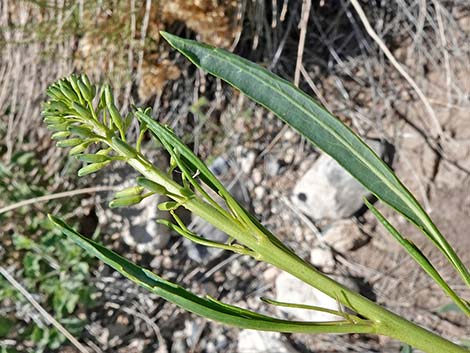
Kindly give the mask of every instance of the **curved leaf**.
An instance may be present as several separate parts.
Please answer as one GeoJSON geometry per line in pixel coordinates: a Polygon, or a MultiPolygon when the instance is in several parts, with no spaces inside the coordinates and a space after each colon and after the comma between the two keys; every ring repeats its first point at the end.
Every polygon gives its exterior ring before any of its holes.
{"type": "Polygon", "coordinates": [[[88,252],[101,260],[129,279],[154,293],[186,310],[207,318],[226,324],[243,328],[269,331],[315,333],[359,333],[374,332],[375,328],[372,324],[366,321],[359,323],[353,323],[349,321],[315,322],[308,322],[290,321],[274,318],[231,305],[220,302],[212,298],[202,298],[176,284],[165,280],[152,272],[133,263],[118,254],[87,238],[77,232],[61,220],[53,216],[49,215],[50,220],[67,236],[88,252]]]}
{"type": "Polygon", "coordinates": [[[379,199],[386,203],[403,215],[424,232],[445,255],[470,287],[470,273],[415,198],[399,180],[388,166],[350,129],[309,96],[287,81],[277,76],[260,66],[227,51],[194,41],[180,38],[165,32],[161,32],[162,36],[173,46],[197,66],[222,79],[268,109],[333,158],[379,199]]]}

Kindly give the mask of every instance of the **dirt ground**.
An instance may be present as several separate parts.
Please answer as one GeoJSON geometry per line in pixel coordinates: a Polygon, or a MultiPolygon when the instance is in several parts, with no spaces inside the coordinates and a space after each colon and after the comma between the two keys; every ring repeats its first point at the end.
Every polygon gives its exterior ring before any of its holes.
{"type": "MultiPolygon", "coordinates": [[[[6,164],[18,150],[41,150],[42,178],[54,178],[49,193],[91,185],[101,178],[78,181],[62,170],[57,162],[65,156],[49,142],[49,134],[42,126],[39,112],[47,84],[73,71],[85,71],[95,79],[114,83],[124,110],[132,104],[153,106],[158,119],[169,124],[207,162],[222,156],[230,166],[227,178],[237,179],[244,189],[243,197],[254,215],[300,255],[309,259],[311,249],[318,246],[317,232],[325,226],[301,214],[290,202],[294,186],[321,153],[268,112],[225,85],[194,68],[160,41],[158,30],[162,29],[222,46],[263,65],[292,82],[299,75],[299,87],[316,98],[362,137],[386,140],[395,150],[391,167],[422,204],[466,264],[470,265],[470,20],[470,6],[464,1],[397,1],[388,5],[361,2],[367,17],[393,55],[420,87],[435,116],[435,120],[417,93],[368,34],[354,7],[348,1],[256,1],[175,1],[161,7],[148,1],[144,7],[131,0],[121,9],[108,2],[77,13],[79,26],[72,31],[64,8],[57,10],[58,19],[28,2],[0,4],[3,48],[0,64],[1,158],[6,164]],[[54,36],[38,25],[32,35],[22,25],[46,22],[53,18],[54,36]],[[129,24],[129,30],[116,40],[112,28],[129,24]],[[304,8],[311,3],[308,17],[304,8]],[[299,48],[304,56],[298,59],[299,48]]],[[[239,330],[212,323],[185,312],[119,276],[101,263],[90,271],[90,281],[97,290],[95,305],[78,314],[88,322],[80,338],[93,352],[145,353],[236,352],[239,330]]],[[[410,319],[452,339],[470,339],[469,320],[457,312],[438,312],[450,301],[414,263],[368,211],[353,217],[369,240],[362,246],[347,253],[334,253],[335,267],[331,274],[355,278],[363,294],[410,319]]],[[[260,296],[275,297],[276,270],[245,257],[222,253],[203,265],[187,258],[188,248],[178,236],[172,236],[166,248],[140,253],[114,232],[102,237],[107,245],[167,279],[229,303],[276,315],[277,311],[258,300],[260,296]]],[[[313,336],[287,333],[279,338],[296,352],[400,352],[401,344],[385,338],[365,335],[313,336]]],[[[465,298],[470,298],[470,291],[416,229],[384,206],[377,204],[390,221],[429,255],[444,277],[465,298]]],[[[96,196],[80,196],[81,209],[71,213],[92,234],[98,223],[96,196]]],[[[11,272],[21,275],[17,256],[0,253],[11,272]]],[[[54,210],[53,203],[36,206],[31,212],[43,214],[54,210]]],[[[3,234],[13,234],[15,226],[2,219],[3,234]]],[[[67,343],[54,352],[76,352],[67,343]]],[[[22,342],[25,351],[34,352],[34,343],[22,342]]],[[[5,307],[7,313],[17,309],[5,307]]]]}

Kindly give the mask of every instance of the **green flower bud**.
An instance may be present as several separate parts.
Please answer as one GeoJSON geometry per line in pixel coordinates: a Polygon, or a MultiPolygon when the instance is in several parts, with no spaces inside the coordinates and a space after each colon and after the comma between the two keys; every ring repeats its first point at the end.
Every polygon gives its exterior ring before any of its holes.
{"type": "Polygon", "coordinates": [[[48,124],[61,124],[66,123],[67,120],[65,118],[58,116],[47,116],[44,118],[44,122],[48,124]]]}
{"type": "Polygon", "coordinates": [[[144,189],[144,187],[138,186],[132,186],[134,187],[129,187],[122,190],[118,192],[116,192],[114,197],[117,199],[127,197],[133,196],[137,196],[141,194],[144,189]]]}
{"type": "Polygon", "coordinates": [[[114,146],[117,151],[126,157],[131,159],[133,158],[137,158],[138,154],[137,151],[119,138],[115,137],[112,137],[112,141],[114,146]]]}
{"type": "Polygon", "coordinates": [[[77,95],[80,99],[81,93],[81,92],[78,85],[78,80],[76,76],[75,75],[71,75],[69,79],[70,85],[71,85],[73,90],[77,95]]]}
{"type": "Polygon", "coordinates": [[[95,135],[92,130],[87,127],[83,126],[77,126],[73,125],[67,128],[70,132],[84,138],[91,138],[96,137],[96,133],[95,135]]]}
{"type": "Polygon", "coordinates": [[[137,180],[138,185],[144,187],[149,190],[158,194],[167,194],[167,191],[165,187],[151,180],[144,177],[138,177],[137,180]]]}
{"type": "Polygon", "coordinates": [[[62,140],[57,142],[56,145],[58,147],[73,147],[78,145],[84,141],[78,138],[71,138],[73,139],[62,140]]]}
{"type": "Polygon", "coordinates": [[[179,207],[179,203],[178,203],[175,201],[168,201],[166,202],[165,202],[158,204],[158,209],[162,211],[169,211],[174,210],[179,207]]]}
{"type": "Polygon", "coordinates": [[[118,110],[114,104],[114,99],[112,95],[112,93],[109,86],[105,86],[104,95],[105,97],[106,107],[113,123],[118,129],[120,131],[124,131],[122,118],[118,110]]]}
{"type": "Polygon", "coordinates": [[[84,142],[74,147],[69,151],[69,155],[72,156],[74,156],[81,153],[85,151],[90,144],[90,142],[84,142]]]}
{"type": "Polygon", "coordinates": [[[74,102],[72,104],[73,109],[78,113],[78,115],[88,120],[92,120],[92,116],[89,110],[84,107],[81,104],[74,102]]]}
{"type": "Polygon", "coordinates": [[[82,74],[81,77],[81,81],[90,91],[92,86],[92,85],[88,77],[86,76],[88,75],[82,74]]]}
{"type": "Polygon", "coordinates": [[[55,133],[54,133],[51,138],[54,140],[61,140],[65,139],[70,136],[70,132],[66,131],[60,131],[55,133]]]}
{"type": "Polygon", "coordinates": [[[78,176],[81,177],[98,171],[105,167],[106,165],[110,163],[109,159],[108,161],[100,163],[96,163],[90,164],[82,168],[78,171],[78,176]]]}
{"type": "Polygon", "coordinates": [[[78,86],[81,94],[84,98],[86,101],[90,102],[92,101],[94,97],[92,94],[92,90],[85,85],[82,81],[77,81],[78,86]]]}
{"type": "Polygon", "coordinates": [[[48,88],[47,93],[49,97],[59,100],[68,100],[66,96],[61,92],[60,88],[59,88],[55,86],[52,86],[48,88]]]}
{"type": "Polygon", "coordinates": [[[128,197],[124,197],[115,199],[111,201],[110,200],[109,206],[110,208],[114,208],[127,206],[131,206],[139,203],[143,198],[144,197],[138,196],[130,196],[128,197]]]}
{"type": "Polygon", "coordinates": [[[78,160],[89,163],[101,163],[107,161],[109,161],[109,157],[103,155],[91,154],[80,154],[75,157],[78,159],[78,160]]]}
{"type": "Polygon", "coordinates": [[[112,148],[105,148],[107,149],[102,149],[96,152],[96,154],[100,155],[104,155],[107,156],[112,150],[112,148]]]}
{"type": "Polygon", "coordinates": [[[66,131],[69,126],[69,124],[65,122],[63,123],[51,123],[47,125],[47,128],[52,131],[66,131]]]}
{"type": "Polygon", "coordinates": [[[63,113],[69,110],[68,106],[64,103],[61,101],[50,101],[48,105],[47,106],[47,111],[57,111],[61,113],[63,113]]]}
{"type": "Polygon", "coordinates": [[[60,81],[59,83],[61,90],[61,91],[63,94],[69,101],[74,102],[78,101],[79,99],[78,95],[75,93],[71,87],[68,87],[71,85],[67,85],[66,81],[60,81]]]}

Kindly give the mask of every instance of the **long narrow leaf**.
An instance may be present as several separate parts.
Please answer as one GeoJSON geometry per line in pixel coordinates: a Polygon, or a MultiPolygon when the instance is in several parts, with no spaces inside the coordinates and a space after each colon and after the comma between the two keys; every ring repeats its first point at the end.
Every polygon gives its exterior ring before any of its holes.
{"type": "Polygon", "coordinates": [[[87,238],[77,232],[61,220],[50,215],[50,219],[62,232],[85,250],[116,270],[129,279],[154,293],[186,310],[207,318],[226,324],[243,328],[269,331],[315,333],[349,333],[355,332],[360,333],[371,332],[375,329],[371,323],[365,321],[359,324],[354,324],[348,321],[316,322],[308,322],[290,321],[274,318],[231,305],[223,303],[211,298],[202,298],[176,284],[163,279],[152,272],[133,263],[118,254],[87,238]]]}
{"type": "Polygon", "coordinates": [[[465,313],[470,316],[470,306],[455,293],[440,275],[439,273],[429,260],[415,244],[403,236],[382,214],[382,213],[366,199],[364,199],[366,205],[373,214],[392,235],[408,253],[424,270],[450,297],[459,308],[465,313]]]}
{"type": "Polygon", "coordinates": [[[268,109],[332,157],[378,198],[392,207],[408,219],[424,232],[443,253],[457,270],[466,283],[470,286],[470,273],[452,248],[411,193],[398,179],[389,167],[355,134],[345,125],[322,107],[316,101],[287,81],[278,77],[262,67],[229,52],[190,40],[180,38],[165,32],[161,32],[162,36],[173,46],[197,66],[222,79],[268,109]]]}

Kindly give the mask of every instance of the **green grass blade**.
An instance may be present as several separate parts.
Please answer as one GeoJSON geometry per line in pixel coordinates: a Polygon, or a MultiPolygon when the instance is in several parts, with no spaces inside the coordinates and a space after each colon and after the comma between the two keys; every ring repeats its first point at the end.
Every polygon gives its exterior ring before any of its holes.
{"type": "Polygon", "coordinates": [[[441,276],[429,260],[414,243],[406,238],[381,214],[379,210],[366,199],[364,199],[366,205],[369,209],[382,224],[393,236],[408,253],[423,269],[445,292],[463,312],[470,316],[470,306],[455,293],[441,276]]]}
{"type": "Polygon", "coordinates": [[[67,236],[89,253],[97,257],[129,279],[154,293],[186,310],[207,318],[229,325],[250,329],[285,332],[320,333],[359,333],[374,332],[375,328],[372,324],[368,323],[353,324],[347,321],[323,322],[304,322],[283,320],[267,316],[228,304],[222,303],[214,299],[200,297],[176,284],[165,280],[152,272],[133,263],[118,254],[87,238],[77,232],[61,220],[49,214],[50,221],[67,236]]]}
{"type": "Polygon", "coordinates": [[[162,36],[173,46],[197,66],[222,79],[268,109],[332,157],[378,198],[402,214],[426,234],[454,266],[466,283],[470,286],[470,273],[452,248],[414,197],[398,179],[392,171],[358,136],[310,97],[287,81],[280,78],[262,67],[229,52],[190,40],[183,39],[165,32],[161,32],[162,36]]]}

